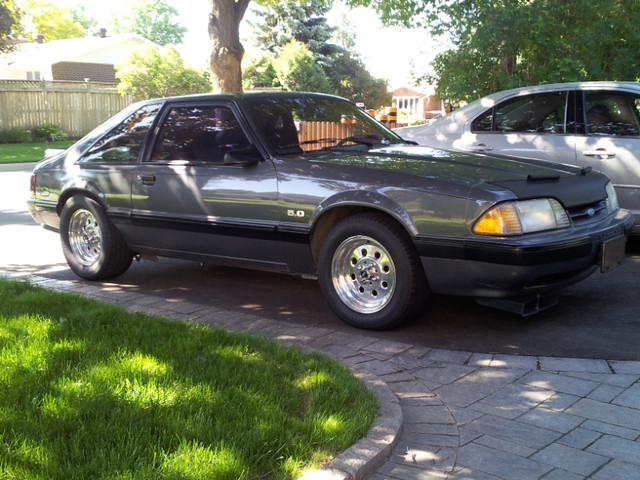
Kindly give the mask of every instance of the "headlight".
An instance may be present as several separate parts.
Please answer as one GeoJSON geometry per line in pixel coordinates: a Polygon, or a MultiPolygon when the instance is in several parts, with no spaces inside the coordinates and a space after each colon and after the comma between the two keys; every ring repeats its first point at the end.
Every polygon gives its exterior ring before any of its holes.
{"type": "Polygon", "coordinates": [[[614,212],[619,209],[619,205],[616,193],[612,183],[608,182],[605,188],[607,196],[606,202],[608,215],[614,212]]]}
{"type": "Polygon", "coordinates": [[[510,201],[496,205],[486,212],[476,223],[473,228],[473,233],[484,235],[510,236],[542,231],[565,228],[570,226],[570,221],[562,205],[556,199],[536,199],[523,201],[510,201]]]}

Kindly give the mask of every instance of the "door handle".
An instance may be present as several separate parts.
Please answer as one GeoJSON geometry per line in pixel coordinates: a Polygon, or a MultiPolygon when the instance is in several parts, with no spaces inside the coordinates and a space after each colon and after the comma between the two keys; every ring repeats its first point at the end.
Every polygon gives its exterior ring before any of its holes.
{"type": "Polygon", "coordinates": [[[141,174],[143,175],[137,175],[136,179],[139,182],[143,185],[147,186],[151,186],[155,185],[156,180],[156,176],[154,175],[145,175],[141,174]]]}
{"type": "Polygon", "coordinates": [[[483,143],[478,144],[474,145],[469,145],[466,149],[470,151],[479,153],[491,151],[493,150],[493,148],[483,143]]]}
{"type": "Polygon", "coordinates": [[[609,151],[603,148],[598,148],[600,149],[592,150],[586,150],[581,153],[586,156],[590,156],[595,157],[600,160],[602,160],[615,157],[615,152],[609,151]]]}

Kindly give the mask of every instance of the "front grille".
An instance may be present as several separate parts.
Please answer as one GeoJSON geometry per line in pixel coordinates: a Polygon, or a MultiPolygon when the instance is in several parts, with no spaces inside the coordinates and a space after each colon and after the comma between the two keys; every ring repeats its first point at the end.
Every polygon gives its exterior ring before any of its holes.
{"type": "Polygon", "coordinates": [[[567,210],[574,225],[578,226],[583,225],[597,221],[607,216],[607,209],[606,200],[603,200],[589,204],[586,204],[573,207],[567,210]]]}

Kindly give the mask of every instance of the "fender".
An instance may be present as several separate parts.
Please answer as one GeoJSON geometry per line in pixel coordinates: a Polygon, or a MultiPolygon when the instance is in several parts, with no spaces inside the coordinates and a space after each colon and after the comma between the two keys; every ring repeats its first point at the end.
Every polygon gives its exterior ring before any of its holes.
{"type": "Polygon", "coordinates": [[[68,180],[62,187],[58,198],[57,211],[59,216],[64,205],[69,198],[78,193],[84,194],[93,198],[101,204],[101,206],[108,210],[108,206],[104,192],[94,183],[87,180],[88,179],[74,177],[68,180]]]}
{"type": "Polygon", "coordinates": [[[389,215],[406,228],[409,233],[413,236],[417,235],[418,231],[412,220],[403,208],[393,199],[379,192],[363,190],[349,190],[337,193],[325,199],[319,204],[314,213],[311,222],[313,231],[315,226],[322,217],[329,212],[338,208],[345,207],[352,207],[378,210],[381,212],[389,215]]]}

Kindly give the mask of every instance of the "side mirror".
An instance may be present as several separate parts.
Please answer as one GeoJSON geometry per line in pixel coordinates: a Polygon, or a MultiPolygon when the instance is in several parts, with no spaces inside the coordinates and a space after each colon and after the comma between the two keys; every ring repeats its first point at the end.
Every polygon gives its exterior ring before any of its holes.
{"type": "Polygon", "coordinates": [[[223,160],[225,165],[235,165],[250,166],[258,163],[263,159],[260,153],[254,145],[250,145],[250,146],[232,150],[225,153],[223,160]]]}

